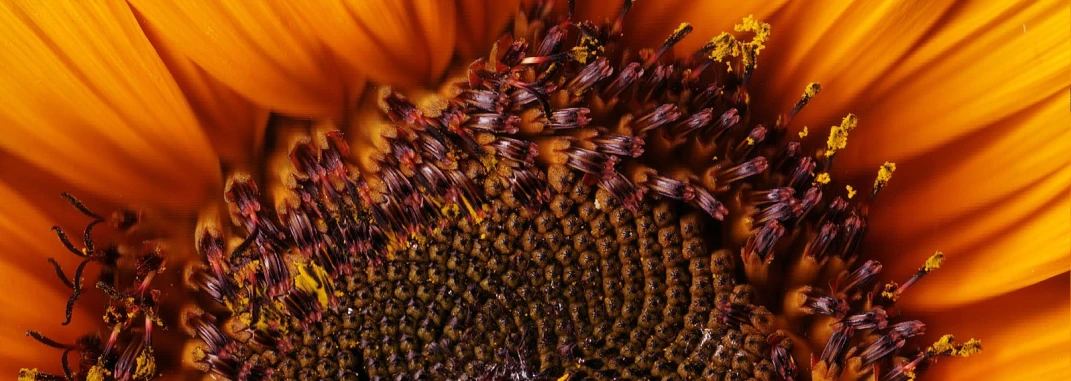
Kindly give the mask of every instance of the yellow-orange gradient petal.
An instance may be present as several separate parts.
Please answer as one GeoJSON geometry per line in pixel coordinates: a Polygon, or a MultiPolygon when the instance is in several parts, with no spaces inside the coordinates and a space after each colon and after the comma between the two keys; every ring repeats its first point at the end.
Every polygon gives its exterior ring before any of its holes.
{"type": "MultiPolygon", "coordinates": [[[[854,132],[845,155],[850,160],[839,160],[839,170],[869,170],[887,160],[897,160],[931,150],[996,121],[1018,115],[1022,110],[1059,94],[1066,96],[1071,79],[1067,74],[1071,63],[1071,23],[1066,14],[1066,3],[1059,0],[1015,3],[967,2],[941,7],[925,2],[918,2],[919,12],[913,11],[916,3],[906,3],[875,11],[883,17],[876,19],[855,8],[894,2],[869,2],[856,5],[826,23],[833,25],[813,48],[778,57],[784,43],[809,41],[807,25],[791,28],[805,35],[771,42],[770,51],[777,69],[765,67],[756,74],[756,98],[771,99],[785,111],[791,106],[807,82],[816,81],[823,83],[823,91],[793,123],[793,128],[824,126],[848,112],[859,115],[861,128],[854,132]],[[926,13],[942,15],[938,18],[917,16],[926,13]],[[927,30],[919,37],[916,29],[927,30]]],[[[800,20],[812,20],[806,13],[800,20]]]]}
{"type": "Polygon", "coordinates": [[[162,37],[150,23],[143,23],[143,30],[156,49],[166,66],[185,95],[217,154],[221,165],[228,168],[248,166],[258,159],[270,111],[251,102],[206,72],[182,53],[179,48],[162,37]]]}
{"type": "MultiPolygon", "coordinates": [[[[929,313],[921,319],[928,323],[926,339],[931,343],[943,334],[952,333],[961,343],[973,337],[982,340],[983,351],[966,359],[955,358],[943,359],[924,374],[923,379],[942,380],[1063,380],[1071,379],[1071,327],[1069,320],[1071,305],[1068,290],[1071,278],[1065,273],[1047,281],[1003,296],[960,308],[929,313]]],[[[912,315],[919,315],[922,311],[908,311],[912,315]]]]}
{"type": "Polygon", "coordinates": [[[290,3],[277,1],[150,1],[132,0],[133,9],[168,42],[211,75],[262,107],[297,116],[337,117],[342,114],[346,104],[350,83],[361,84],[360,78],[343,75],[335,59],[310,32],[308,26],[293,14],[290,3]]]}
{"type": "Polygon", "coordinates": [[[432,87],[439,82],[453,56],[458,22],[455,2],[443,0],[363,1],[328,1],[294,3],[292,9],[326,45],[348,65],[365,73],[375,82],[398,86],[419,86],[432,87]]]}
{"type": "Polygon", "coordinates": [[[516,14],[520,5],[520,0],[463,0],[458,3],[456,22],[457,26],[457,34],[456,49],[464,62],[470,61],[475,57],[485,56],[490,50],[491,45],[502,33],[514,14],[516,14]]]}
{"type": "Polygon", "coordinates": [[[46,258],[53,256],[69,271],[78,265],[73,255],[62,255],[66,251],[57,240],[50,240],[50,227],[55,222],[34,207],[34,201],[19,194],[7,184],[0,182],[0,219],[0,270],[3,274],[0,278],[0,302],[0,340],[5,344],[0,346],[0,372],[7,377],[17,374],[20,367],[36,366],[49,371],[58,372],[60,350],[45,346],[26,336],[25,332],[30,329],[37,330],[56,340],[69,343],[89,329],[86,323],[96,322],[84,310],[76,308],[71,327],[62,327],[65,305],[70,292],[56,277],[46,258]]]}
{"type": "Polygon", "coordinates": [[[153,203],[174,208],[182,208],[201,201],[218,181],[218,168],[213,152],[181,92],[145,37],[126,4],[113,2],[16,2],[0,3],[0,30],[5,40],[0,49],[6,63],[0,68],[0,104],[0,122],[5,126],[0,148],[51,172],[88,192],[118,196],[131,203],[153,203]]]}
{"type": "Polygon", "coordinates": [[[946,266],[926,278],[927,285],[902,303],[918,306],[937,306],[967,303],[1012,291],[1071,270],[1071,203],[1067,197],[1071,187],[1071,167],[1068,162],[1067,147],[1071,147],[1066,97],[1054,96],[1048,101],[1010,120],[995,123],[937,151],[899,162],[897,174],[876,200],[871,217],[872,234],[868,236],[868,254],[883,260],[888,274],[904,280],[935,250],[943,250],[947,256],[946,266]]]}

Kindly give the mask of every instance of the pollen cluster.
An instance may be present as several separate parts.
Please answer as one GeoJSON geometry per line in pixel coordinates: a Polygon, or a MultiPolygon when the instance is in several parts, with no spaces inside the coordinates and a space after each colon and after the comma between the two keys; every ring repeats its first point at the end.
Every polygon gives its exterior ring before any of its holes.
{"type": "MultiPolygon", "coordinates": [[[[431,107],[419,107],[399,92],[381,91],[377,119],[387,123],[374,152],[356,152],[339,130],[299,138],[289,147],[288,165],[265,193],[250,174],[231,173],[224,194],[231,227],[212,216],[203,216],[196,233],[196,249],[201,261],[185,268],[185,283],[210,303],[183,311],[179,325],[198,341],[189,352],[189,362],[219,379],[701,379],[728,380],[863,377],[904,381],[931,358],[968,355],[981,349],[977,340],[957,345],[949,336],[925,351],[906,345],[925,330],[922,321],[895,321],[894,301],[915,281],[941,265],[937,256],[904,284],[875,285],[882,264],[872,260],[857,264],[869,203],[890,180],[895,164],[882,165],[869,199],[852,204],[832,189],[857,193],[850,185],[833,186],[831,155],[847,146],[847,133],[860,123],[853,114],[831,129],[825,152],[806,153],[787,125],[822,88],[810,83],[795,106],[770,125],[752,121],[747,85],[771,26],[748,16],[733,34],[720,34],[694,54],[674,53],[673,46],[693,30],[684,23],[657,49],[629,50],[621,29],[631,2],[627,0],[618,18],[604,23],[573,20],[540,3],[524,10],[511,30],[431,107]]],[[[125,379],[152,379],[152,346],[135,347],[150,355],[120,360],[94,352],[80,372],[67,371],[67,378],[90,379],[94,370],[125,379]]]]}

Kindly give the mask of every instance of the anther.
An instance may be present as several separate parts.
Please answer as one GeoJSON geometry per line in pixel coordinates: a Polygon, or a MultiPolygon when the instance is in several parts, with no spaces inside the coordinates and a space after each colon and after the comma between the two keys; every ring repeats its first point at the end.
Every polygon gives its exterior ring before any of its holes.
{"type": "Polygon", "coordinates": [[[795,189],[788,187],[783,187],[781,188],[774,188],[765,190],[751,191],[748,194],[748,200],[753,203],[760,204],[781,202],[789,200],[795,193],[795,189]]]}
{"type": "Polygon", "coordinates": [[[567,108],[554,111],[548,119],[547,127],[556,130],[581,128],[587,126],[591,119],[588,117],[590,110],[586,108],[567,108]]]}
{"type": "Polygon", "coordinates": [[[693,31],[693,27],[687,23],[681,23],[678,27],[664,42],[658,51],[651,55],[644,63],[644,67],[647,68],[653,64],[663,55],[671,49],[676,44],[693,31]]]}
{"type": "Polygon", "coordinates": [[[895,301],[908,288],[923,277],[941,266],[944,260],[944,254],[938,250],[935,254],[928,258],[925,264],[903,284],[891,291],[883,292],[882,296],[895,301]]]}
{"type": "Polygon", "coordinates": [[[682,115],[675,104],[663,104],[652,110],[646,114],[632,121],[633,131],[638,134],[641,134],[664,125],[675,121],[682,115]]]}
{"type": "Polygon", "coordinates": [[[870,311],[845,317],[842,321],[833,324],[835,328],[841,325],[846,325],[858,330],[862,330],[885,329],[888,324],[887,313],[882,307],[875,307],[870,311]]]}
{"type": "Polygon", "coordinates": [[[596,146],[597,150],[606,154],[618,156],[640,157],[643,154],[645,142],[642,138],[635,136],[604,132],[590,139],[596,146]]]}
{"type": "Polygon", "coordinates": [[[896,163],[886,162],[879,168],[878,174],[876,179],[871,193],[871,197],[876,196],[888,183],[896,169],[896,163]]]}
{"type": "Polygon", "coordinates": [[[821,84],[816,82],[812,82],[807,85],[803,94],[794,106],[790,112],[788,118],[790,119],[798,113],[804,107],[820,92],[822,88],[821,84]]]}
{"type": "Polygon", "coordinates": [[[579,96],[585,93],[600,81],[611,76],[614,69],[609,64],[606,58],[600,57],[595,62],[584,67],[565,87],[574,95],[579,96]]]}
{"type": "Polygon", "coordinates": [[[846,325],[835,328],[826,345],[819,360],[830,366],[837,364],[844,351],[847,347],[855,331],[849,326],[846,325]]]}
{"type": "Polygon", "coordinates": [[[773,247],[785,232],[785,227],[775,220],[766,223],[752,236],[748,239],[742,250],[746,262],[748,262],[748,258],[756,258],[761,262],[768,263],[772,262],[774,258],[771,254],[773,247]]]}
{"type": "Polygon", "coordinates": [[[490,145],[495,148],[498,156],[529,165],[534,165],[536,156],[538,155],[538,148],[535,143],[520,140],[507,137],[500,136],[490,145]]]}
{"type": "Polygon", "coordinates": [[[684,120],[679,122],[671,128],[673,136],[681,137],[685,136],[695,131],[702,130],[713,121],[713,109],[707,108],[696,113],[684,120]]]}
{"type": "Polygon", "coordinates": [[[713,218],[720,221],[729,213],[728,209],[722,202],[718,200],[709,192],[705,189],[698,187],[692,187],[696,197],[692,200],[692,204],[703,210],[713,218]]]}
{"type": "Polygon", "coordinates": [[[642,77],[644,73],[644,69],[640,67],[640,64],[636,62],[632,62],[622,69],[620,73],[605,88],[602,93],[603,98],[608,99],[613,99],[618,98],[618,96],[638,79],[642,77]]]}
{"type": "Polygon", "coordinates": [[[615,156],[611,156],[597,152],[575,147],[570,147],[561,152],[569,156],[566,165],[579,171],[593,175],[600,179],[604,179],[616,173],[615,166],[620,160],[615,156]]]}
{"type": "Polygon", "coordinates": [[[824,223],[815,236],[807,245],[804,252],[805,256],[812,258],[819,262],[823,261],[827,256],[830,245],[837,236],[838,229],[837,225],[831,222],[824,223]]]}
{"type": "Polygon", "coordinates": [[[882,271],[882,265],[877,260],[869,260],[861,265],[845,278],[837,283],[833,288],[835,292],[848,293],[855,291],[872,282],[877,275],[882,271]]]}
{"type": "Polygon", "coordinates": [[[733,167],[728,168],[718,172],[717,177],[718,182],[728,184],[744,178],[765,172],[768,168],[768,163],[766,157],[759,156],[733,167]]]}

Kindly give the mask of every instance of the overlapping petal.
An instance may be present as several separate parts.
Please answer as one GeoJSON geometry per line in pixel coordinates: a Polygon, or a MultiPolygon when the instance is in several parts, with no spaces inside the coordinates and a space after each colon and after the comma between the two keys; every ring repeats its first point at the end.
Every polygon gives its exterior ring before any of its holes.
{"type": "Polygon", "coordinates": [[[807,82],[823,82],[823,92],[793,124],[796,129],[808,124],[813,131],[821,131],[849,111],[859,115],[861,128],[855,131],[839,170],[870,170],[885,161],[904,158],[930,151],[997,121],[1004,120],[1057,94],[1066,95],[1071,79],[1066,75],[1071,57],[1071,27],[1059,0],[996,5],[989,2],[903,2],[870,2],[850,3],[844,11],[815,13],[807,7],[785,11],[804,25],[777,29],[794,35],[790,38],[773,38],[761,61],[772,66],[756,73],[756,97],[781,107],[780,112],[791,107],[807,82]],[[823,31],[820,37],[807,35],[815,28],[823,31]],[[870,9],[884,5],[888,9],[870,9]]]}
{"type": "Polygon", "coordinates": [[[293,14],[302,4],[278,1],[233,1],[217,2],[195,1],[135,1],[130,2],[140,16],[168,43],[211,75],[261,107],[297,116],[338,117],[345,110],[349,97],[363,85],[363,78],[352,72],[344,72],[333,55],[320,43],[302,19],[293,14]]]}
{"type": "MultiPolygon", "coordinates": [[[[1071,331],[1068,324],[1071,301],[1068,291],[1071,278],[1065,273],[1047,281],[989,300],[949,311],[945,310],[933,312],[925,320],[929,322],[927,340],[935,340],[942,334],[951,333],[961,342],[973,337],[982,340],[983,352],[966,359],[943,359],[925,373],[925,379],[946,380],[1065,380],[1071,378],[1071,361],[1067,350],[1071,345],[1071,331]]],[[[912,315],[925,312],[911,310],[912,315]]]]}
{"type": "Polygon", "coordinates": [[[216,152],[222,166],[230,168],[250,166],[258,157],[267,127],[270,111],[261,106],[256,105],[233,90],[198,66],[180,51],[178,46],[165,39],[150,24],[142,23],[143,29],[173,77],[183,91],[204,131],[216,152]]]}
{"type": "Polygon", "coordinates": [[[293,4],[291,17],[307,24],[310,31],[348,66],[367,74],[369,78],[379,83],[401,86],[419,86],[432,87],[439,82],[453,55],[457,32],[456,17],[457,6],[454,1],[436,0],[406,0],[402,1],[318,1],[293,4]]]}
{"type": "Polygon", "coordinates": [[[455,50],[461,55],[463,60],[471,60],[472,58],[486,55],[494,41],[503,33],[506,26],[520,6],[520,0],[466,0],[458,2],[457,15],[457,38],[455,50]]]}
{"type": "Polygon", "coordinates": [[[1040,107],[1024,111],[1021,116],[994,124],[938,151],[902,162],[892,184],[878,197],[872,218],[873,233],[868,239],[868,254],[883,258],[890,273],[905,279],[935,250],[943,250],[950,258],[947,266],[927,280],[927,286],[919,288],[919,297],[910,298],[904,303],[921,306],[945,306],[971,302],[1009,292],[1071,270],[1071,219],[1071,205],[1067,196],[1071,188],[1071,173],[1065,148],[1071,145],[1071,132],[1052,125],[1053,120],[1068,119],[1066,98],[1054,97],[1040,107]]]}
{"type": "Polygon", "coordinates": [[[111,2],[4,2],[0,7],[0,30],[6,38],[0,52],[5,61],[0,73],[0,87],[5,88],[0,97],[0,120],[5,126],[0,148],[69,182],[88,192],[113,195],[131,203],[148,203],[180,209],[203,200],[218,180],[218,171],[214,153],[182,93],[142,32],[126,4],[111,2]]]}

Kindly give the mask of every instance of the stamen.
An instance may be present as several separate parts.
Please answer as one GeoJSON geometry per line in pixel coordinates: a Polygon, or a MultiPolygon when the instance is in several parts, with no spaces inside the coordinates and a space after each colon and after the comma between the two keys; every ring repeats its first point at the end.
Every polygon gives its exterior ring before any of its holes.
{"type": "MultiPolygon", "coordinates": [[[[548,56],[558,52],[562,45],[567,33],[563,25],[556,25],[548,29],[541,43],[534,53],[534,56],[548,56]]],[[[571,5],[574,0],[570,0],[571,5]]]]}
{"type": "Polygon", "coordinates": [[[871,311],[849,316],[842,321],[833,324],[835,327],[841,325],[846,325],[858,330],[877,329],[884,329],[888,326],[887,314],[885,310],[880,307],[874,307],[871,311]]]}
{"type": "Polygon", "coordinates": [[[565,109],[560,109],[552,113],[546,126],[556,130],[561,129],[573,129],[587,126],[591,119],[588,117],[590,110],[586,108],[569,108],[565,109]]]}
{"type": "Polygon", "coordinates": [[[651,55],[644,63],[644,67],[648,68],[652,65],[663,55],[671,49],[676,44],[685,37],[692,32],[693,28],[689,23],[681,23],[675,31],[667,38],[658,51],[651,55]]]}
{"type": "Polygon", "coordinates": [[[891,291],[887,290],[882,293],[883,296],[894,301],[898,299],[901,294],[909,287],[926,275],[940,267],[944,260],[944,255],[941,251],[937,251],[935,254],[928,258],[926,262],[908,281],[891,291]]]}
{"type": "Polygon", "coordinates": [[[682,137],[691,133],[694,131],[701,130],[713,121],[713,110],[708,108],[696,113],[682,121],[677,123],[672,129],[674,136],[682,137]]]}
{"type": "Polygon", "coordinates": [[[536,144],[531,142],[527,142],[516,139],[505,137],[499,137],[490,145],[495,148],[498,155],[504,158],[510,159],[520,163],[524,163],[528,165],[535,165],[535,159],[538,155],[538,148],[536,144]]]}
{"type": "Polygon", "coordinates": [[[611,76],[614,70],[609,64],[606,58],[600,57],[592,64],[587,65],[578,73],[574,79],[565,86],[573,95],[578,96],[582,95],[592,88],[597,83],[611,76]]]}
{"type": "Polygon", "coordinates": [[[872,198],[878,194],[888,183],[896,169],[896,164],[889,162],[885,162],[879,169],[877,178],[876,178],[871,195],[872,198]]]}
{"type": "Polygon", "coordinates": [[[605,154],[619,156],[639,157],[643,154],[645,142],[642,138],[634,136],[608,133],[601,133],[590,140],[595,144],[597,149],[605,154]]]}
{"type": "Polygon", "coordinates": [[[719,183],[731,183],[742,179],[751,176],[765,172],[768,167],[767,159],[765,157],[759,156],[736,166],[723,170],[717,174],[717,179],[719,183]]]}
{"type": "MultiPolygon", "coordinates": [[[[837,151],[845,148],[847,144],[847,140],[849,132],[855,129],[858,123],[857,117],[853,114],[849,114],[843,118],[841,125],[832,127],[827,141],[827,149],[825,155],[829,161],[837,151]]],[[[827,163],[826,168],[830,167],[827,163]]]]}
{"type": "Polygon", "coordinates": [[[482,110],[490,112],[500,113],[503,111],[499,101],[501,95],[498,93],[490,90],[472,89],[467,89],[460,94],[459,99],[469,106],[482,110]]]}
{"type": "Polygon", "coordinates": [[[827,221],[820,229],[816,236],[809,242],[804,251],[804,255],[808,257],[815,258],[817,262],[824,260],[827,256],[830,245],[837,236],[837,232],[838,228],[836,224],[827,221]]]}
{"type": "Polygon", "coordinates": [[[642,192],[637,188],[621,174],[616,172],[609,176],[600,178],[599,183],[602,187],[608,191],[624,206],[629,210],[635,211],[639,208],[639,204],[643,196],[642,192]]]}
{"type": "Polygon", "coordinates": [[[775,188],[757,191],[751,191],[748,195],[748,200],[753,203],[760,204],[782,202],[789,200],[795,193],[794,188],[784,187],[782,188],[775,188]]]}
{"type": "Polygon", "coordinates": [[[487,113],[485,114],[473,114],[465,124],[466,127],[477,130],[498,133],[515,134],[519,131],[517,126],[520,122],[520,118],[515,115],[510,115],[487,113]]]}
{"type": "Polygon", "coordinates": [[[610,99],[618,98],[621,93],[630,86],[643,75],[644,69],[640,67],[639,63],[633,62],[624,67],[612,82],[606,86],[602,93],[603,98],[610,99]]]}
{"type": "Polygon", "coordinates": [[[785,227],[775,220],[768,222],[761,227],[755,235],[748,239],[743,249],[743,255],[746,263],[750,257],[758,258],[761,262],[768,263],[772,262],[774,258],[770,255],[777,240],[781,238],[785,232],[785,227]]]}
{"type": "MultiPolygon", "coordinates": [[[[789,120],[793,117],[804,107],[820,92],[822,88],[821,84],[814,82],[810,82],[806,87],[804,93],[797,102],[792,109],[789,114],[789,120]]],[[[806,136],[804,133],[801,137],[806,136]]]]}
{"type": "Polygon", "coordinates": [[[675,104],[663,104],[644,115],[632,121],[633,131],[638,134],[641,134],[669,123],[677,120],[682,115],[675,104]]]}
{"type": "Polygon", "coordinates": [[[877,260],[868,260],[849,275],[842,281],[837,283],[843,283],[841,287],[834,286],[833,290],[846,293],[861,289],[864,286],[872,282],[882,269],[882,265],[877,260]]]}
{"type": "Polygon", "coordinates": [[[693,204],[703,210],[714,219],[721,221],[729,212],[728,208],[720,201],[718,200],[705,189],[698,187],[693,187],[693,192],[695,193],[695,197],[693,200],[693,204]]]}
{"type": "Polygon", "coordinates": [[[828,365],[838,364],[840,359],[848,345],[855,331],[851,326],[844,325],[835,328],[826,345],[820,357],[820,361],[828,365]]]}
{"type": "Polygon", "coordinates": [[[570,147],[561,152],[569,156],[566,165],[579,171],[593,175],[600,179],[604,179],[612,175],[616,172],[615,167],[619,160],[616,156],[610,156],[597,152],[574,147],[570,147]]]}

